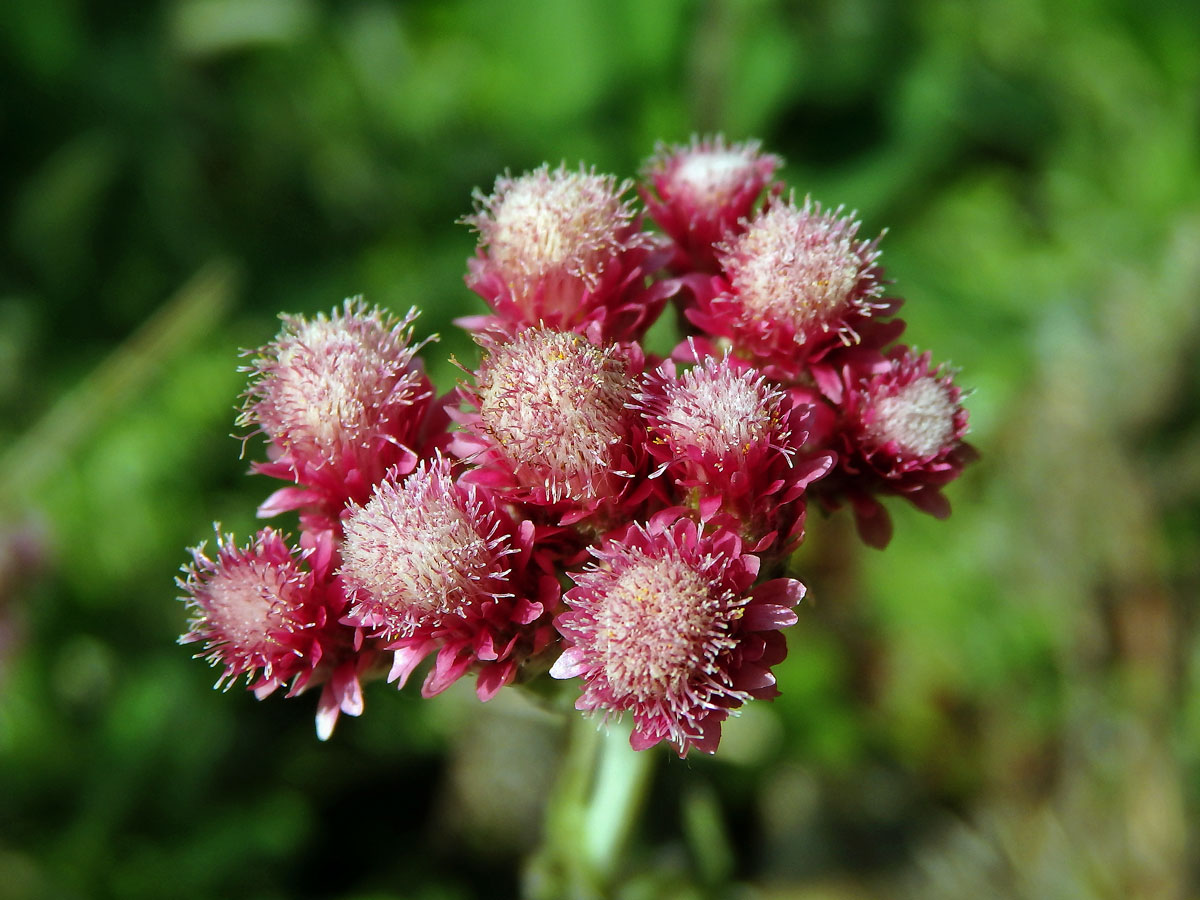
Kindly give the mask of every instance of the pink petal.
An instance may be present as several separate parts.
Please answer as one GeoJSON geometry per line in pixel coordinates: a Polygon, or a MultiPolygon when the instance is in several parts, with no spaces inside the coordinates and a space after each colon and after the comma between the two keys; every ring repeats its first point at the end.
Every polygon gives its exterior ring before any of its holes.
{"type": "Polygon", "coordinates": [[[474,660],[468,652],[460,655],[459,648],[452,646],[445,646],[438,654],[433,668],[430,672],[422,686],[421,692],[423,697],[428,698],[444,691],[455,681],[464,675],[474,660]]]}
{"type": "Polygon", "coordinates": [[[328,740],[332,734],[340,712],[339,704],[336,700],[331,684],[327,683],[324,687],[318,703],[318,708],[315,721],[318,739],[322,741],[328,740]]]}
{"type": "Polygon", "coordinates": [[[706,497],[700,500],[698,507],[701,520],[707,522],[721,507],[723,500],[722,496],[718,495],[706,497]]]}
{"type": "Polygon", "coordinates": [[[656,745],[662,741],[663,737],[655,737],[645,733],[635,728],[631,734],[630,739],[630,746],[636,751],[642,751],[650,748],[656,745]]]}
{"type": "Polygon", "coordinates": [[[257,508],[256,515],[260,518],[269,518],[301,507],[317,500],[319,496],[311,491],[296,487],[285,487],[274,492],[257,508]]]}
{"type": "Polygon", "coordinates": [[[820,391],[836,405],[841,405],[843,392],[842,380],[834,370],[826,365],[813,365],[810,369],[820,391]]]}
{"type": "Polygon", "coordinates": [[[360,716],[364,707],[362,691],[353,662],[345,663],[335,671],[332,681],[335,690],[340,696],[340,711],[351,716],[360,716]]]}
{"type": "Polygon", "coordinates": [[[487,632],[483,632],[476,638],[474,651],[476,658],[482,661],[495,661],[498,657],[491,634],[487,632]]]}
{"type": "Polygon", "coordinates": [[[423,644],[405,646],[395,651],[393,665],[387,677],[389,683],[396,681],[398,688],[403,688],[414,669],[422,661],[432,648],[430,644],[423,644]]]}
{"type": "Polygon", "coordinates": [[[741,621],[742,628],[751,631],[775,630],[793,625],[799,620],[796,613],[792,610],[783,606],[754,603],[745,608],[745,614],[741,621]]]}
{"type": "Polygon", "coordinates": [[[515,662],[510,661],[503,664],[485,667],[480,673],[476,685],[476,693],[481,702],[486,702],[493,698],[500,689],[511,681],[516,669],[515,662]]]}
{"type": "MultiPolygon", "coordinates": [[[[698,738],[691,740],[691,746],[704,753],[712,754],[717,751],[721,735],[721,725],[724,715],[718,716],[714,714],[707,719],[702,725],[702,733],[698,738]]],[[[687,752],[685,748],[680,754],[682,758],[687,752]]]]}
{"type": "Polygon", "coordinates": [[[776,680],[770,671],[756,666],[744,666],[739,673],[735,681],[735,685],[739,690],[753,691],[775,685],[776,680]]]}
{"type": "Polygon", "coordinates": [[[522,598],[516,605],[512,615],[513,621],[519,624],[530,624],[543,614],[544,608],[541,603],[535,602],[522,598]]]}
{"type": "Polygon", "coordinates": [[[589,668],[582,652],[576,648],[569,648],[562,653],[549,670],[551,677],[558,679],[569,679],[583,674],[589,668]]]}
{"type": "Polygon", "coordinates": [[[837,460],[835,456],[827,453],[808,460],[798,466],[797,471],[797,480],[805,486],[827,474],[837,460]]]}
{"type": "Polygon", "coordinates": [[[893,533],[893,527],[889,514],[881,504],[869,497],[852,498],[854,509],[856,527],[860,537],[866,544],[877,549],[884,549],[890,541],[893,533]]]}
{"type": "Polygon", "coordinates": [[[751,605],[746,611],[746,617],[743,622],[747,621],[759,604],[769,605],[775,605],[779,608],[787,608],[790,613],[790,608],[798,604],[806,594],[806,586],[798,580],[789,578],[779,578],[763,583],[756,588],[753,593],[756,603],[751,605]]]}
{"type": "Polygon", "coordinates": [[[921,510],[939,519],[946,519],[951,513],[951,508],[948,499],[936,489],[926,489],[907,495],[909,500],[921,510]]]}

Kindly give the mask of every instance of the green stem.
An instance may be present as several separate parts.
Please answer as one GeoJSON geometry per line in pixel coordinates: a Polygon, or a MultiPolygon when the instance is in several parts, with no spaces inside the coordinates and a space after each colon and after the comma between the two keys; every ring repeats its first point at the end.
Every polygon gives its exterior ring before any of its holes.
{"type": "Polygon", "coordinates": [[[594,721],[577,716],[571,726],[559,776],[547,805],[543,846],[528,867],[524,895],[531,900],[595,900],[607,896],[620,870],[624,851],[647,788],[653,758],[649,752],[634,752],[629,745],[629,727],[614,723],[602,732],[594,721]]]}
{"type": "Polygon", "coordinates": [[[623,724],[610,727],[603,740],[601,756],[590,803],[586,811],[583,838],[583,849],[589,864],[602,883],[609,884],[617,873],[628,839],[639,813],[649,780],[653,757],[650,751],[633,751],[629,744],[630,729],[623,724]]]}

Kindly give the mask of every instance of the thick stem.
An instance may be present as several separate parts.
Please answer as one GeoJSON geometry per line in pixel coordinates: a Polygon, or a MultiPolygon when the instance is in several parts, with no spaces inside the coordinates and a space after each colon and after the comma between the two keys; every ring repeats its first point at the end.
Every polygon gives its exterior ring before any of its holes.
{"type": "Polygon", "coordinates": [[[610,726],[602,742],[600,759],[589,805],[586,811],[583,838],[583,848],[590,866],[604,884],[609,884],[617,873],[629,836],[638,817],[649,781],[653,758],[651,751],[634,751],[629,744],[630,728],[623,724],[610,726]]]}
{"type": "Polygon", "coordinates": [[[620,870],[627,841],[637,818],[648,785],[652,762],[651,753],[633,751],[629,744],[629,727],[617,723],[599,730],[594,720],[577,717],[572,724],[557,783],[547,805],[543,846],[528,867],[524,893],[528,900],[595,900],[607,896],[620,870]]]}

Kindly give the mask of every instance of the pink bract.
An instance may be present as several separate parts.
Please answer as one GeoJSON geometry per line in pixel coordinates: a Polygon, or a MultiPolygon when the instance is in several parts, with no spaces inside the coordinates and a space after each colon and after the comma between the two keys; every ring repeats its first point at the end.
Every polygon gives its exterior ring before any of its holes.
{"type": "Polygon", "coordinates": [[[437,399],[412,337],[415,310],[399,318],[355,298],[317,317],[285,316],[278,336],[255,352],[238,425],[266,438],[268,459],[252,469],[287,482],[258,507],[259,516],[298,512],[298,548],[268,528],[242,548],[218,533],[215,559],[198,546],[180,584],[192,618],[182,643],[198,643],[226,688],[241,675],[260,698],[285,685],[288,697],[321,684],[317,734],[327,738],[339,716],[363,711],[362,682],[384,676],[401,687],[429,660],[420,693],[431,697],[469,674],[482,701],[505,685],[546,674],[583,683],[576,708],[605,718],[631,714],[635,750],[666,742],[679,753],[716,751],[724,720],[748,700],[777,695],[772,667],[787,655],[783,635],[806,588],[782,574],[803,539],[810,499],[830,510],[849,504],[863,540],[881,548],[892,534],[882,495],[899,495],[937,517],[950,513],[941,490],[975,454],[965,440],[967,415],[951,373],[901,344],[900,298],[886,297],[878,238],[862,239],[856,214],[785,194],[775,175],[783,161],[752,141],[729,143],[720,135],[655,147],[635,196],[632,181],[565,164],[497,178],[492,192],[474,191],[474,212],[462,220],[479,234],[465,281],[488,305],[488,313],[461,319],[482,353],[459,386],[437,399]],[[654,326],[670,300],[677,320],[654,326]]]}
{"type": "Polygon", "coordinates": [[[294,696],[314,685],[325,682],[317,716],[318,734],[324,740],[331,734],[339,712],[357,716],[363,709],[358,674],[375,661],[371,649],[353,653],[351,632],[335,620],[345,602],[319,565],[308,569],[300,563],[319,554],[294,551],[279,533],[266,527],[245,547],[237,547],[232,536],[218,533],[216,559],[206,556],[203,544],[192,549],[193,563],[185,568],[186,578],[177,579],[192,617],[180,643],[204,643],[199,655],[215,666],[224,666],[216,685],[228,688],[237,677],[245,675],[250,688],[261,700],[289,681],[288,696],[294,696]]]}
{"type": "Polygon", "coordinates": [[[476,490],[460,486],[451,478],[449,462],[442,458],[421,465],[404,479],[395,471],[379,484],[365,506],[351,506],[345,522],[340,577],[352,605],[344,621],[387,640],[410,633],[419,624],[462,612],[507,592],[509,570],[505,559],[511,552],[509,531],[501,513],[476,490]]]}
{"type": "Polygon", "coordinates": [[[890,517],[874,495],[891,494],[905,497],[918,508],[940,519],[950,515],[950,505],[940,489],[959,475],[964,465],[977,457],[974,449],[963,440],[968,430],[968,412],[962,404],[963,394],[947,368],[933,366],[929,352],[920,354],[900,344],[877,362],[862,359],[845,365],[841,371],[843,402],[835,438],[839,454],[838,474],[819,485],[819,492],[828,505],[837,505],[841,498],[851,501],[860,533],[867,543],[878,547],[887,546],[891,533],[890,517]]]}

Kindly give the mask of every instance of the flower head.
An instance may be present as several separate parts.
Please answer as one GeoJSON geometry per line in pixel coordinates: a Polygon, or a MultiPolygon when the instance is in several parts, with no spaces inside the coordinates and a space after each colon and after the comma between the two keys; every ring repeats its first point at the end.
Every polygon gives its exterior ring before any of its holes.
{"type": "Polygon", "coordinates": [[[636,414],[626,407],[632,398],[643,359],[636,347],[615,345],[597,346],[579,334],[538,326],[507,335],[482,336],[485,354],[472,387],[464,387],[461,394],[478,412],[456,415],[468,430],[453,441],[450,449],[479,466],[469,477],[510,498],[545,507],[564,503],[588,509],[621,493],[642,456],[636,414]]]}
{"type": "Polygon", "coordinates": [[[441,457],[421,465],[402,482],[387,477],[366,505],[354,508],[346,523],[340,576],[353,605],[344,621],[385,640],[396,655],[390,678],[403,685],[422,658],[437,650],[437,661],[422,689],[427,696],[438,693],[471,669],[480,672],[476,691],[486,700],[512,679],[523,659],[544,649],[552,635],[548,612],[558,600],[559,586],[534,544],[538,533],[531,523],[519,526],[493,504],[485,492],[452,480],[449,463],[441,457]]]}
{"type": "Polygon", "coordinates": [[[788,395],[752,368],[731,357],[708,357],[679,375],[673,362],[667,362],[647,378],[633,405],[642,412],[648,426],[648,452],[661,464],[657,474],[665,472],[673,483],[691,492],[704,521],[721,511],[759,553],[779,539],[779,553],[794,549],[802,534],[804,514],[803,492],[807,485],[828,471],[834,459],[827,453],[798,455],[806,437],[807,407],[795,408],[788,395]]]}
{"type": "Polygon", "coordinates": [[[940,366],[933,367],[929,352],[918,355],[909,348],[901,346],[889,353],[887,367],[863,379],[847,395],[846,419],[861,457],[869,462],[872,469],[885,479],[901,481],[918,474],[924,483],[949,481],[958,474],[952,460],[968,429],[968,413],[961,403],[964,392],[953,382],[953,373],[940,366]]]}
{"type": "Polygon", "coordinates": [[[799,208],[791,201],[773,204],[753,218],[742,232],[718,244],[719,257],[727,282],[727,289],[711,297],[700,295],[698,309],[687,311],[690,319],[708,333],[729,338],[738,352],[757,361],[770,374],[793,378],[808,360],[834,345],[857,343],[858,329],[873,314],[891,310],[895,304],[879,300],[883,289],[877,242],[856,240],[860,222],[838,210],[824,211],[809,199],[799,208]]]}
{"type": "Polygon", "coordinates": [[[317,630],[325,624],[327,612],[311,575],[279,533],[267,527],[244,547],[237,547],[232,536],[218,534],[216,559],[206,556],[203,544],[192,549],[193,563],[184,569],[186,577],[177,580],[192,616],[188,633],[180,638],[181,643],[203,642],[201,656],[224,669],[216,684],[228,688],[236,678],[244,674],[254,690],[262,697],[296,676],[305,681],[322,656],[317,630]]]}
{"type": "Polygon", "coordinates": [[[695,270],[715,272],[719,269],[715,246],[730,233],[740,231],[782,160],[774,155],[761,153],[758,141],[729,144],[719,135],[713,138],[693,137],[689,145],[659,145],[643,170],[654,189],[644,189],[642,194],[651,217],[673,239],[678,252],[671,265],[678,271],[695,270]]]}
{"type": "Polygon", "coordinates": [[[635,719],[631,743],[638,750],[666,740],[684,757],[692,746],[711,754],[719,744],[721,722],[748,699],[773,697],[778,693],[770,667],[783,659],[787,648],[778,629],[796,621],[792,607],[803,597],[804,587],[793,579],[778,579],[753,587],[759,566],[757,557],[743,553],[740,538],[722,528],[704,536],[690,519],[631,526],[622,538],[594,551],[599,562],[574,577],[576,584],[564,597],[570,609],[554,621],[568,645],[550,672],[556,678],[582,677],[585,688],[575,707],[608,716],[630,711],[635,719]]]}
{"type": "Polygon", "coordinates": [[[433,390],[415,355],[421,345],[413,346],[411,325],[415,310],[399,321],[378,308],[368,310],[360,299],[347,300],[342,310],[308,319],[298,316],[283,316],[284,327],[274,341],[260,349],[249,369],[253,375],[239,423],[262,431],[273,446],[276,458],[255,468],[265,474],[296,481],[306,489],[286,488],[264,504],[262,514],[273,514],[300,506],[318,504],[335,515],[348,499],[361,500],[392,465],[410,472],[416,461],[421,429],[433,390]]]}
{"type": "Polygon", "coordinates": [[[975,450],[963,440],[968,430],[968,412],[962,404],[963,391],[953,383],[953,373],[931,364],[929,352],[919,354],[903,345],[895,347],[880,363],[860,368],[848,364],[843,371],[843,405],[840,425],[834,438],[839,444],[839,465],[837,475],[820,485],[821,497],[832,507],[845,497],[853,504],[860,533],[870,545],[885,546],[891,535],[890,518],[873,495],[881,493],[904,496],[924,511],[944,519],[951,509],[940,489],[958,476],[966,463],[975,458],[975,450]]]}
{"type": "MultiPolygon", "coordinates": [[[[502,324],[531,326],[543,323],[564,330],[588,330],[607,339],[628,339],[641,333],[653,320],[667,298],[661,287],[647,290],[642,282],[660,263],[661,252],[653,253],[654,243],[641,229],[635,211],[626,197],[633,183],[581,168],[576,171],[544,165],[517,178],[506,175],[498,178],[491,196],[476,192],[477,211],[463,220],[477,229],[481,246],[471,263],[467,284],[490,304],[502,324]]],[[[478,331],[496,319],[463,319],[464,323],[478,331]]]]}
{"type": "Polygon", "coordinates": [[[279,533],[267,527],[243,548],[236,545],[232,535],[217,534],[217,558],[207,557],[203,544],[192,549],[193,564],[184,568],[187,577],[177,579],[192,617],[180,644],[203,642],[201,656],[224,669],[216,684],[228,688],[238,676],[245,675],[250,688],[260,700],[288,682],[287,697],[295,696],[316,685],[323,685],[316,715],[317,734],[322,741],[330,737],[340,714],[359,716],[363,708],[360,675],[374,665],[378,652],[372,647],[354,647],[352,631],[336,620],[346,601],[337,584],[329,579],[330,536],[305,534],[305,551],[295,552],[279,533]]]}
{"type": "Polygon", "coordinates": [[[504,561],[509,552],[509,536],[502,528],[501,515],[473,490],[454,483],[446,459],[422,464],[401,482],[394,473],[379,484],[367,504],[353,507],[344,525],[341,577],[352,605],[345,622],[371,630],[380,637],[393,638],[410,632],[419,624],[456,614],[505,592],[508,569],[504,561]]]}

